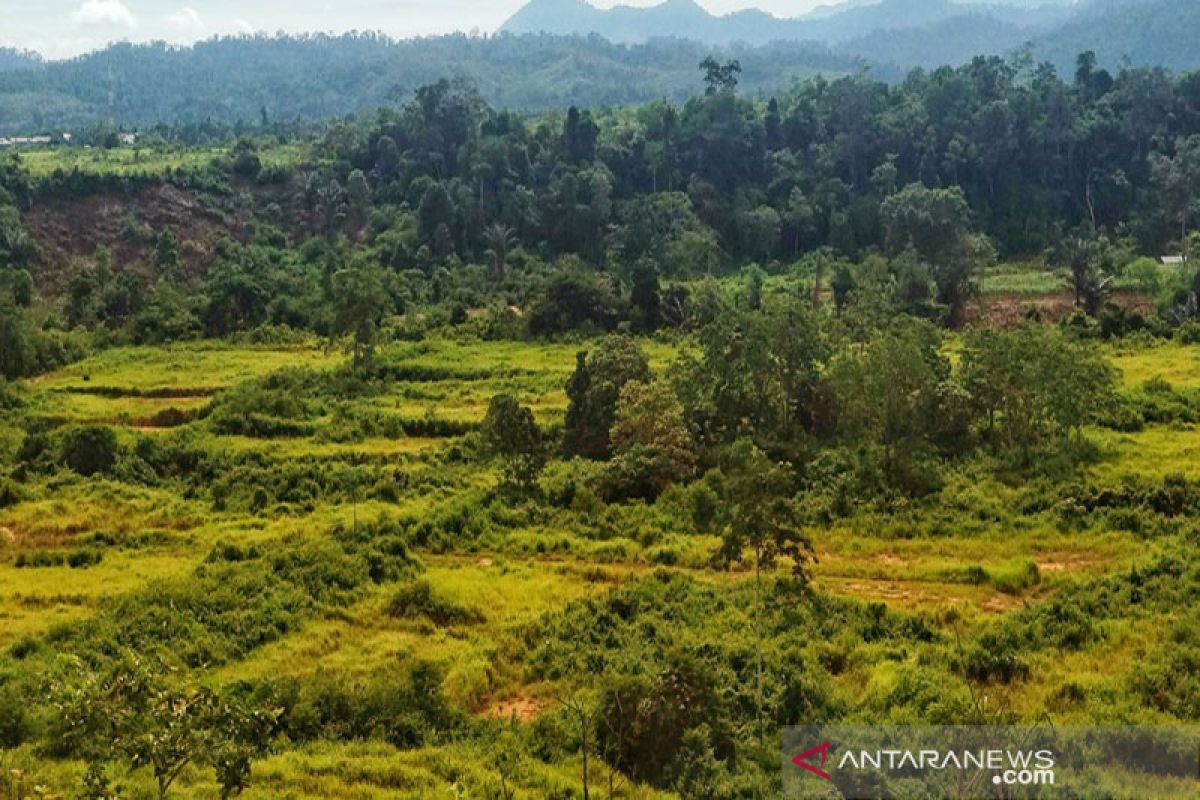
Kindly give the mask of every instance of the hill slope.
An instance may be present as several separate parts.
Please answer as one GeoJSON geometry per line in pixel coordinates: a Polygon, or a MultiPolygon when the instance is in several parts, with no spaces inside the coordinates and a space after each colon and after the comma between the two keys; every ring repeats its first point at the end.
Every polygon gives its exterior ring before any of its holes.
{"type": "Polygon", "coordinates": [[[1084,13],[1076,14],[1072,20],[1037,39],[1034,54],[1055,64],[1061,70],[1073,70],[1075,54],[1089,49],[1095,52],[1100,63],[1112,68],[1127,62],[1135,66],[1161,66],[1177,71],[1200,69],[1200,49],[1196,43],[1196,34],[1200,29],[1200,3],[1195,0],[1092,0],[1084,13]]]}

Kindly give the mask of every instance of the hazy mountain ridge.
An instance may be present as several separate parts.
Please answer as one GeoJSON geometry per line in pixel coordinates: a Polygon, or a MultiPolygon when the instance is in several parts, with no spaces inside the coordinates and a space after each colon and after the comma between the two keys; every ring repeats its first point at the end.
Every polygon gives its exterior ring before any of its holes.
{"type": "Polygon", "coordinates": [[[1097,54],[1099,62],[1111,68],[1127,63],[1136,66],[1162,66],[1175,71],[1200,70],[1200,48],[1196,44],[1197,33],[1200,29],[1200,3],[1195,0],[1091,0],[1084,13],[1077,13],[1071,20],[1035,41],[1035,56],[1053,62],[1060,70],[1073,69],[1075,53],[1090,49],[1097,54]]]}
{"type": "Polygon", "coordinates": [[[710,44],[725,44],[740,41],[755,45],[775,41],[814,41],[834,46],[881,31],[917,29],[956,18],[992,20],[1027,30],[1031,36],[1070,17],[1076,9],[1071,3],[1049,0],[1033,5],[1031,1],[1019,5],[948,0],[883,0],[822,7],[803,17],[784,19],[754,9],[721,16],[711,14],[692,0],[667,0],[659,5],[643,8],[617,6],[603,11],[582,0],[532,0],[504,24],[500,30],[515,33],[547,33],[563,35],[600,35],[614,42],[637,43],[658,37],[683,35],[710,44]]]}

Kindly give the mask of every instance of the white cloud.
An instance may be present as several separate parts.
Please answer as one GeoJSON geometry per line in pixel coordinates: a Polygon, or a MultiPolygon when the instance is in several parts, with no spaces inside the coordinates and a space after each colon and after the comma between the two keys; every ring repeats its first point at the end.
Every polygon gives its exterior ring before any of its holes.
{"type": "Polygon", "coordinates": [[[174,27],[184,30],[197,31],[205,28],[205,24],[197,11],[190,6],[186,6],[167,17],[167,21],[174,27]]]}
{"type": "Polygon", "coordinates": [[[258,30],[249,22],[242,18],[235,18],[233,21],[234,26],[242,33],[253,34],[258,30]]]}
{"type": "Polygon", "coordinates": [[[136,27],[137,21],[128,8],[121,0],[84,0],[81,6],[70,14],[70,21],[76,25],[111,25],[129,27],[136,27]]]}

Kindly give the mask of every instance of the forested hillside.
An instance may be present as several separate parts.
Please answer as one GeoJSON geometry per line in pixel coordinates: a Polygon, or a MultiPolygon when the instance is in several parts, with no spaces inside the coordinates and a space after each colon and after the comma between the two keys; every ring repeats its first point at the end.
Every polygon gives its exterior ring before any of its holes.
{"type": "MultiPolygon", "coordinates": [[[[534,110],[571,105],[625,105],[667,98],[680,102],[697,90],[696,64],[714,51],[699,44],[677,41],[623,47],[602,40],[543,36],[474,38],[461,35],[401,41],[370,34],[338,36],[246,37],[209,40],[188,48],[121,44],[67,62],[53,62],[37,72],[0,72],[0,135],[78,128],[106,124],[128,127],[211,121],[259,124],[264,113],[272,122],[322,121],[398,103],[420,86],[445,78],[467,78],[495,105],[516,110],[534,110]]],[[[741,61],[745,90],[777,91],[818,72],[833,76],[857,71],[857,60],[808,45],[781,45],[762,48],[733,47],[716,55],[741,61]]]]}

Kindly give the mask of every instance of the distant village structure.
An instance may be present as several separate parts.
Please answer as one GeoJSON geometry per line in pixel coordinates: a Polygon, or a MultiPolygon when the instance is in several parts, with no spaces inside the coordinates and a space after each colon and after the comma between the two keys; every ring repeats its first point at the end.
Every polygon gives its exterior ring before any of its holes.
{"type": "MultiPolygon", "coordinates": [[[[73,136],[70,132],[63,132],[58,136],[44,135],[21,137],[0,137],[0,150],[49,146],[57,142],[68,145],[72,144],[73,136]]],[[[132,146],[136,144],[138,134],[130,132],[117,133],[116,140],[120,146],[132,146]]]]}
{"type": "Polygon", "coordinates": [[[4,149],[20,147],[33,147],[50,145],[52,141],[52,137],[48,136],[37,136],[33,137],[18,137],[10,138],[0,137],[0,149],[4,149]]]}

